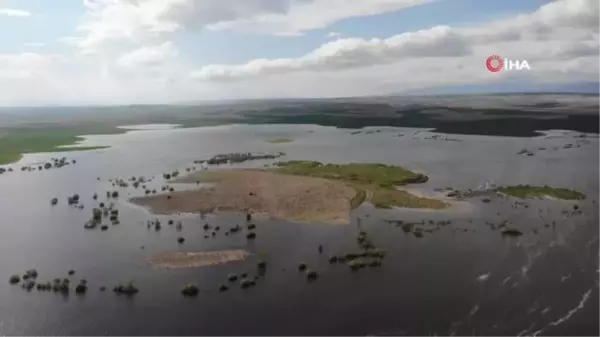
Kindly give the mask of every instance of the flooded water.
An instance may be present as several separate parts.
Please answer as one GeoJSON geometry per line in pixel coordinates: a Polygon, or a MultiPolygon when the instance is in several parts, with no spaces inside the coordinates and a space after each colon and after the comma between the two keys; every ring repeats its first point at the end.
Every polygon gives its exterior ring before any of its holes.
{"type": "MultiPolygon", "coordinates": [[[[535,138],[523,138],[447,135],[454,140],[427,139],[434,135],[422,129],[389,128],[365,129],[361,131],[306,125],[236,125],[183,129],[163,125],[139,127],[123,135],[89,136],[81,146],[108,145],[112,147],[95,151],[26,155],[11,173],[0,175],[0,267],[0,335],[387,335],[474,334],[497,335],[598,335],[598,137],[576,138],[578,134],[557,130],[535,138]],[[288,154],[281,160],[315,160],[325,162],[375,162],[398,165],[429,175],[429,182],[411,188],[428,195],[440,188],[476,189],[485,184],[511,185],[526,184],[573,188],[589,196],[578,204],[583,214],[565,215],[564,210],[572,211],[574,203],[549,200],[527,201],[528,207],[514,205],[514,200],[492,196],[489,204],[475,198],[461,206],[443,211],[407,210],[377,210],[366,204],[353,211],[351,225],[300,224],[279,220],[257,220],[257,239],[248,241],[243,234],[204,239],[204,221],[226,228],[246,222],[241,215],[208,216],[203,222],[198,215],[162,216],[163,230],[147,229],[146,221],[157,217],[126,201],[144,191],[122,187],[116,204],[122,222],[105,231],[83,229],[93,207],[113,188],[107,179],[137,176],[155,177],[148,188],[163,186],[162,173],[193,166],[193,161],[220,153],[282,151],[288,154]],[[145,263],[145,258],[159,252],[235,249],[242,248],[257,254],[245,261],[199,269],[175,270],[154,269],[145,263]],[[344,253],[355,248],[358,220],[377,246],[388,251],[382,267],[352,272],[344,265],[329,265],[327,255],[344,253]],[[40,282],[66,276],[69,269],[76,270],[73,280],[87,278],[89,289],[86,295],[61,295],[8,285],[9,276],[36,267],[40,282]],[[230,272],[256,274],[256,262],[259,256],[269,261],[267,271],[254,288],[243,290],[235,286],[223,294],[217,290],[230,272]],[[422,221],[452,220],[449,224],[419,239],[386,220],[422,221]],[[66,155],[78,163],[58,169],[22,173],[19,167],[66,155]],[[518,238],[504,238],[492,225],[508,220],[526,234],[518,238]],[[133,297],[119,296],[110,291],[116,283],[132,280],[141,291],[133,297]],[[301,260],[320,273],[319,279],[309,283],[296,268],[301,260]],[[201,293],[195,298],[184,298],[179,291],[186,283],[197,283],[201,293]],[[78,192],[85,209],[69,207],[65,199],[78,192]],[[272,144],[264,140],[278,137],[293,138],[292,143],[272,144]],[[181,233],[165,220],[183,220],[181,233]],[[522,148],[534,152],[534,156],[516,155],[522,148]],[[58,206],[49,205],[53,196],[59,199],[58,206]],[[183,245],[177,243],[178,236],[186,237],[183,245]],[[98,192],[98,202],[91,199],[98,192]],[[325,247],[320,255],[317,246],[325,247]]],[[[262,166],[273,161],[246,162],[238,167],[262,166]]]]}

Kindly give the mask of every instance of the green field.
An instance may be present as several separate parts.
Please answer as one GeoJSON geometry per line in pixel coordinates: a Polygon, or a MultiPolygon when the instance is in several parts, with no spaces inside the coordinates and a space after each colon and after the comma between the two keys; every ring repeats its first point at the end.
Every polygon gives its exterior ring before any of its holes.
{"type": "Polygon", "coordinates": [[[278,164],[277,173],[316,177],[343,181],[357,190],[357,195],[351,202],[352,208],[356,208],[365,200],[371,202],[375,207],[382,208],[400,207],[415,208],[427,208],[438,209],[445,208],[447,204],[439,200],[416,196],[406,191],[400,190],[395,187],[413,183],[422,183],[428,180],[427,176],[409,171],[397,166],[363,163],[339,164],[324,164],[313,161],[291,161],[278,164]]]}
{"type": "Polygon", "coordinates": [[[564,188],[555,188],[547,186],[516,185],[518,186],[513,186],[501,187],[496,190],[507,195],[523,199],[534,198],[542,198],[547,197],[565,200],[581,200],[585,199],[585,195],[577,191],[564,188]]]}
{"type": "MultiPolygon", "coordinates": [[[[37,129],[23,129],[11,130],[0,135],[0,165],[13,163],[19,161],[23,154],[34,153],[57,152],[80,151],[100,149],[106,146],[76,147],[70,147],[70,145],[74,145],[84,139],[79,135],[86,134],[90,134],[81,130],[67,130],[55,129],[43,130],[37,129]]],[[[113,133],[119,130],[116,128],[113,133]]],[[[109,132],[111,130],[102,130],[109,132]]]]}

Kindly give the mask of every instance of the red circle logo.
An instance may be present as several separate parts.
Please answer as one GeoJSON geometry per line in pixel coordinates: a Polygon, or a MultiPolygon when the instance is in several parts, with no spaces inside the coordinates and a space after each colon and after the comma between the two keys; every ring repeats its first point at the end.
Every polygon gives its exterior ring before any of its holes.
{"type": "Polygon", "coordinates": [[[486,68],[491,72],[499,72],[503,67],[504,63],[502,59],[497,55],[492,55],[486,59],[486,68]]]}

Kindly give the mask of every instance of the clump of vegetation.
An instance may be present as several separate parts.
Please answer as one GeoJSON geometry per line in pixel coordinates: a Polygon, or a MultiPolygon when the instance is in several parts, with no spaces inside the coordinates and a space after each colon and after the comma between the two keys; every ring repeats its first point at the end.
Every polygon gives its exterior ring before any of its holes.
{"type": "Polygon", "coordinates": [[[240,283],[241,288],[245,289],[255,285],[255,281],[250,279],[242,279],[240,283]]]}
{"type": "Polygon", "coordinates": [[[9,283],[11,284],[15,284],[19,283],[21,279],[20,276],[15,274],[16,275],[11,275],[9,279],[9,283]]]}
{"type": "Polygon", "coordinates": [[[23,278],[25,279],[30,278],[34,279],[37,278],[38,274],[37,270],[35,269],[30,269],[26,271],[24,276],[23,278]]]}
{"type": "Polygon", "coordinates": [[[199,290],[197,286],[192,284],[187,284],[189,285],[185,285],[181,291],[181,293],[185,296],[195,296],[198,294],[199,290]]]}
{"type": "Polygon", "coordinates": [[[51,203],[52,206],[56,205],[58,202],[58,198],[52,198],[51,203]]]}
{"type": "Polygon", "coordinates": [[[385,257],[386,253],[386,251],[382,249],[378,249],[371,249],[367,251],[367,256],[369,256],[375,258],[381,258],[385,257]]]}
{"type": "Polygon", "coordinates": [[[247,233],[246,237],[249,239],[255,239],[256,237],[256,233],[254,232],[251,232],[247,233]]]}
{"type": "Polygon", "coordinates": [[[337,263],[338,261],[338,257],[334,255],[333,255],[329,257],[329,262],[333,264],[333,263],[337,263]]]}
{"type": "Polygon", "coordinates": [[[98,208],[93,208],[92,211],[92,216],[93,220],[97,221],[101,221],[102,217],[102,210],[98,208]]]}
{"type": "Polygon", "coordinates": [[[100,229],[102,230],[100,231],[106,231],[108,229],[108,225],[102,225],[100,229]]]}
{"type": "Polygon", "coordinates": [[[365,267],[366,266],[366,262],[362,259],[354,259],[349,261],[348,261],[347,265],[353,270],[357,270],[365,267]]]}
{"type": "Polygon", "coordinates": [[[234,273],[230,273],[228,276],[228,280],[231,282],[235,282],[238,278],[238,276],[234,273]]]}
{"type": "Polygon", "coordinates": [[[266,142],[274,144],[284,143],[288,143],[293,141],[293,139],[289,138],[273,138],[265,140],[266,142]]]}
{"type": "Polygon", "coordinates": [[[508,227],[505,227],[501,229],[501,234],[504,236],[510,236],[515,237],[523,235],[523,234],[524,233],[517,229],[508,227]]]}
{"type": "Polygon", "coordinates": [[[222,283],[219,287],[219,291],[222,292],[226,291],[230,288],[227,285],[223,284],[222,283]]]}
{"type": "Polygon", "coordinates": [[[266,269],[267,264],[266,261],[262,260],[259,260],[257,264],[257,267],[260,269],[266,269]]]}
{"type": "Polygon", "coordinates": [[[422,174],[411,172],[400,167],[380,164],[361,163],[343,164],[324,164],[312,161],[291,161],[278,164],[279,168],[275,171],[280,173],[315,177],[328,179],[341,180],[355,189],[357,193],[350,203],[352,208],[356,208],[366,200],[367,195],[371,194],[370,203],[379,208],[401,207],[416,208],[426,208],[439,209],[447,207],[446,203],[440,200],[421,197],[416,196],[395,187],[413,183],[425,183],[429,178],[422,174]]]}
{"type": "Polygon", "coordinates": [[[113,292],[120,294],[133,295],[139,292],[139,289],[135,287],[131,281],[125,284],[119,284],[113,288],[113,292]]]}
{"type": "Polygon", "coordinates": [[[52,290],[55,292],[68,293],[70,289],[69,287],[70,283],[68,279],[63,279],[63,280],[56,278],[58,279],[55,279],[53,284],[52,286],[52,290]]]}
{"type": "Polygon", "coordinates": [[[49,282],[45,282],[47,283],[39,283],[36,285],[36,289],[39,291],[50,291],[52,288],[52,284],[49,282]]]}
{"type": "Polygon", "coordinates": [[[83,294],[87,291],[87,287],[86,283],[82,283],[84,282],[80,283],[75,287],[75,292],[78,294],[83,294]]]}
{"type": "Polygon", "coordinates": [[[184,243],[185,239],[184,237],[179,237],[177,240],[178,243],[180,244],[184,243]]]}
{"type": "Polygon", "coordinates": [[[313,270],[307,269],[305,273],[306,275],[307,280],[313,280],[319,277],[317,272],[313,270]]]}
{"type": "Polygon", "coordinates": [[[21,284],[21,287],[27,290],[28,291],[32,290],[35,285],[35,281],[31,280],[27,280],[21,284]]]}
{"type": "Polygon", "coordinates": [[[579,192],[571,189],[561,188],[555,188],[547,186],[516,185],[518,186],[507,186],[498,188],[497,191],[507,195],[523,199],[532,198],[541,198],[548,197],[566,200],[583,200],[586,196],[579,192]]]}
{"type": "Polygon", "coordinates": [[[247,227],[248,230],[252,230],[256,228],[256,225],[254,224],[248,224],[247,227]]]}
{"type": "Polygon", "coordinates": [[[300,263],[298,266],[298,270],[301,271],[303,271],[307,269],[307,267],[306,263],[300,263]]]}
{"type": "Polygon", "coordinates": [[[75,270],[69,270],[68,273],[68,275],[74,275],[75,274],[75,270]]]}

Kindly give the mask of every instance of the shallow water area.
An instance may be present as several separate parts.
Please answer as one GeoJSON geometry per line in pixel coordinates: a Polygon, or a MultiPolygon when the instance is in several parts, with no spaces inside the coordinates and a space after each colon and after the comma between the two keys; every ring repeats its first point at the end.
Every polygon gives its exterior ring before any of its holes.
{"type": "MultiPolygon", "coordinates": [[[[593,136],[581,138],[579,133],[554,131],[538,137],[526,138],[450,135],[433,139],[430,130],[401,128],[371,128],[360,131],[308,125],[227,125],[201,128],[144,128],[117,135],[86,136],[81,146],[107,145],[111,147],[93,151],[26,155],[12,172],[0,175],[0,212],[4,215],[0,227],[0,335],[36,335],[45,334],[86,335],[114,334],[125,335],[260,335],[473,334],[503,335],[532,334],[598,334],[598,139],[593,136]],[[488,184],[509,185],[526,184],[573,188],[589,196],[585,201],[525,200],[526,207],[512,199],[491,194],[489,203],[482,202],[480,196],[467,199],[462,206],[442,211],[398,209],[379,210],[366,203],[351,213],[351,225],[304,224],[275,219],[255,219],[257,238],[248,240],[245,215],[225,214],[155,216],[126,200],[145,193],[143,189],[113,187],[109,179],[145,176],[147,188],[160,190],[166,184],[178,190],[196,187],[165,182],[162,173],[201,170],[194,162],[223,152],[286,152],[280,160],[312,160],[341,163],[364,162],[394,164],[429,175],[429,182],[406,188],[425,195],[438,195],[437,188],[477,189],[488,184]],[[242,262],[194,269],[159,269],[150,267],[145,259],[157,253],[210,251],[241,248],[254,254],[242,262]],[[85,276],[89,290],[83,295],[28,291],[8,283],[9,276],[36,267],[41,281],[67,277],[67,270],[73,269],[72,283],[85,276]],[[345,265],[328,263],[328,255],[355,251],[358,226],[368,232],[376,246],[388,251],[382,266],[353,272],[345,265]],[[121,223],[105,230],[83,228],[98,202],[115,203],[121,223]],[[227,280],[228,273],[260,275],[256,265],[259,258],[268,262],[266,272],[253,288],[245,289],[227,280]],[[64,156],[78,163],[57,169],[21,173],[19,166],[64,156]],[[422,223],[433,230],[419,238],[388,219],[422,223]],[[111,290],[116,283],[132,280],[141,291],[133,297],[115,295],[111,290]],[[496,226],[506,220],[525,234],[516,238],[503,237],[496,226]],[[319,273],[319,279],[309,282],[296,268],[301,261],[319,273]],[[191,282],[201,289],[196,299],[181,296],[181,288],[191,282]],[[67,205],[67,197],[79,193],[83,210],[67,205]],[[275,145],[264,140],[281,137],[295,141],[275,145]],[[224,232],[239,223],[243,230],[225,237],[224,232]],[[148,226],[147,220],[161,220],[160,230],[148,226]],[[106,191],[119,190],[119,198],[106,198],[106,191]],[[535,152],[533,156],[516,154],[524,148],[535,152]],[[218,291],[220,284],[230,284],[227,292],[218,291]],[[576,203],[582,214],[571,214],[576,203]],[[55,207],[49,203],[55,196],[59,201],[55,207]],[[204,231],[205,222],[213,227],[204,231]]],[[[210,169],[256,167],[273,164],[274,160],[257,160],[235,165],[221,165],[210,169]]]]}

